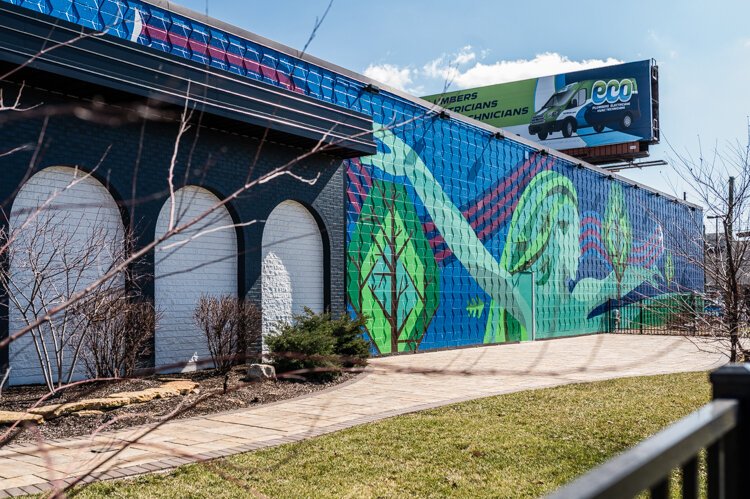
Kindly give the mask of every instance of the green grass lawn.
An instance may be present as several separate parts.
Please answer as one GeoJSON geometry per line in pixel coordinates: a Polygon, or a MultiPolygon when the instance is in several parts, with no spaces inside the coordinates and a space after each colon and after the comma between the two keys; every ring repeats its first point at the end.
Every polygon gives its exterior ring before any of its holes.
{"type": "Polygon", "coordinates": [[[614,380],[503,395],[395,418],[306,441],[212,462],[222,471],[223,477],[206,464],[184,466],[169,474],[146,476],[130,481],[100,483],[81,490],[77,497],[97,497],[106,496],[134,498],[170,497],[177,498],[198,497],[223,498],[251,496],[249,489],[266,496],[289,498],[318,497],[535,497],[548,492],[691,412],[710,399],[710,389],[705,372],[614,380]]]}

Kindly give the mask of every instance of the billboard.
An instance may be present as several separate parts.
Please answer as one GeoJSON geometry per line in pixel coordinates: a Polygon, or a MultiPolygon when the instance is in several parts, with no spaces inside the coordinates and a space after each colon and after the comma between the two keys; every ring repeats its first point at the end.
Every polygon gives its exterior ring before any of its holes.
{"type": "Polygon", "coordinates": [[[657,115],[652,94],[656,93],[656,72],[651,59],[617,65],[428,96],[423,98],[451,111],[459,113],[560,150],[587,148],[637,142],[658,143],[658,131],[655,126],[657,115]]]}

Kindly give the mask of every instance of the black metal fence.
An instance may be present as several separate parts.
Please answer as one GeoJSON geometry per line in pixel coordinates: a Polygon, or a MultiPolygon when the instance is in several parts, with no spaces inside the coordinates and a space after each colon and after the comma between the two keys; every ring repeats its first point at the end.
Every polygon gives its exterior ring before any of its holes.
{"type": "Polygon", "coordinates": [[[750,471],[750,364],[724,366],[710,374],[713,390],[713,401],[626,452],[612,459],[549,496],[554,499],[632,498],[648,490],[651,497],[657,499],[672,497],[680,493],[683,498],[695,498],[699,497],[737,499],[750,496],[750,484],[744,474],[750,471]],[[670,490],[676,483],[678,489],[670,490]]]}
{"type": "Polygon", "coordinates": [[[620,303],[614,300],[609,302],[607,306],[607,332],[626,334],[648,334],[694,336],[713,336],[717,330],[717,323],[721,321],[719,312],[706,305],[706,300],[700,295],[687,293],[673,296],[666,299],[654,299],[644,298],[631,303],[620,303]]]}

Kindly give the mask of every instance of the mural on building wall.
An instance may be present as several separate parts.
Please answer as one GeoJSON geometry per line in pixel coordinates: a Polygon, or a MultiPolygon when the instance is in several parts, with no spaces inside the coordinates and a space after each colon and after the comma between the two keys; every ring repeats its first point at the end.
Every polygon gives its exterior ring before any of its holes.
{"type": "Polygon", "coordinates": [[[347,290],[350,312],[368,314],[367,331],[376,352],[382,353],[570,335],[608,330],[611,312],[620,309],[622,323],[668,320],[667,313],[645,315],[641,304],[663,303],[667,309],[685,294],[703,290],[703,273],[692,261],[700,258],[700,243],[686,248],[684,241],[700,241],[701,212],[615,180],[604,174],[539,152],[510,138],[497,140],[489,131],[452,119],[438,119],[430,107],[385,91],[368,93],[363,82],[249,40],[137,0],[102,0],[96,3],[79,0],[0,0],[29,8],[148,47],[366,114],[393,131],[378,133],[379,154],[347,162],[347,290]]]}
{"type": "MultiPolygon", "coordinates": [[[[348,196],[349,202],[348,293],[352,310],[368,315],[367,330],[379,353],[410,350],[427,343],[430,347],[529,340],[534,329],[537,337],[551,337],[607,330],[611,310],[626,309],[638,300],[663,299],[698,289],[697,268],[688,269],[683,281],[672,287],[676,272],[672,252],[666,250],[662,226],[645,192],[561,160],[532,153],[519,164],[487,164],[482,168],[495,172],[496,181],[487,183],[481,174],[473,178],[478,187],[487,184],[471,201],[457,204],[415,147],[427,150],[424,135],[412,147],[395,131],[382,128],[375,133],[380,147],[377,155],[350,162],[348,196]],[[424,297],[436,292],[438,307],[431,307],[427,332],[421,328],[426,322],[405,324],[408,313],[421,314],[424,297]],[[424,292],[430,281],[398,279],[397,253],[424,279],[436,275],[434,291],[424,292]],[[409,246],[396,243],[400,234],[408,235],[409,246]],[[588,187],[589,191],[581,200],[576,185],[588,187]],[[639,205],[640,218],[629,213],[632,205],[639,205]],[[387,264],[375,260],[385,256],[393,260],[387,264]],[[423,282],[423,288],[414,287],[413,282],[423,282]],[[376,264],[386,269],[377,274],[376,264]]],[[[454,193],[464,195],[470,171],[456,164],[446,182],[462,186],[454,193]]],[[[523,150],[523,146],[511,143],[503,147],[523,150]]],[[[655,205],[671,206],[662,200],[655,205]]]]}

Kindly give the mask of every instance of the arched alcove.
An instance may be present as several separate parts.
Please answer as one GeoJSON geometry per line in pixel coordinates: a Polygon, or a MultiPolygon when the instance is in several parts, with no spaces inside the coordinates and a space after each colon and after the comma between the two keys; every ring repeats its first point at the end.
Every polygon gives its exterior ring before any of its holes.
{"type": "MultiPolygon", "coordinates": [[[[12,206],[10,220],[9,271],[7,283],[9,290],[9,328],[11,335],[32,323],[36,318],[44,315],[112,270],[113,263],[124,258],[124,228],[121,214],[114,199],[106,187],[93,177],[77,169],[59,166],[47,168],[32,176],[20,189],[12,206]]],[[[56,314],[50,322],[36,327],[9,346],[10,384],[44,383],[47,370],[47,383],[52,377],[56,380],[79,379],[83,373],[83,338],[80,333],[84,328],[83,320],[74,307],[70,307],[56,314]]],[[[105,289],[125,284],[121,274],[104,284],[105,289]]]]}
{"type": "MultiPolygon", "coordinates": [[[[236,296],[238,287],[237,238],[234,222],[228,210],[222,205],[194,225],[157,245],[155,256],[155,305],[159,315],[155,336],[155,366],[168,366],[167,371],[186,371],[210,367],[210,357],[204,333],[196,326],[194,319],[195,306],[202,295],[218,296],[227,295],[236,296]]],[[[187,186],[175,192],[174,201],[168,200],[161,209],[157,222],[155,236],[160,239],[169,229],[171,218],[173,226],[183,225],[206,213],[221,201],[207,189],[195,186],[187,186]]]]}
{"type": "Polygon", "coordinates": [[[293,315],[302,313],[306,307],[318,313],[323,311],[325,303],[324,282],[325,257],[323,242],[318,224],[308,209],[298,202],[287,200],[276,206],[268,218],[263,231],[262,250],[262,293],[263,331],[264,337],[273,331],[278,322],[289,322],[293,315]]]}

